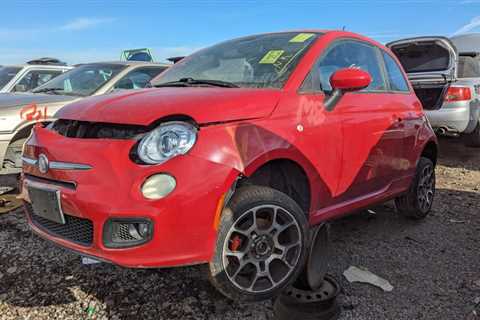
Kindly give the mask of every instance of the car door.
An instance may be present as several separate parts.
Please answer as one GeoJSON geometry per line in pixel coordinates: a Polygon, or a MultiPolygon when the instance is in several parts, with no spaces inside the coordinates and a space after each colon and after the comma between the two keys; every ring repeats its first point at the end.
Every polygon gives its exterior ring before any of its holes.
{"type": "Polygon", "coordinates": [[[331,75],[336,71],[343,68],[358,68],[368,72],[372,78],[371,84],[365,90],[345,94],[331,113],[341,117],[343,137],[343,145],[342,170],[337,189],[337,202],[349,201],[361,197],[367,197],[387,190],[395,178],[396,171],[394,161],[400,157],[404,146],[403,137],[399,132],[397,109],[397,105],[389,103],[387,82],[385,78],[380,49],[368,43],[354,39],[341,39],[330,46],[317,65],[322,90],[328,94],[332,91],[329,80],[331,75]]]}
{"type": "Polygon", "coordinates": [[[418,100],[411,91],[406,78],[400,66],[390,53],[382,51],[384,61],[386,77],[388,81],[389,101],[395,105],[396,113],[395,115],[398,119],[397,125],[398,129],[398,135],[404,138],[402,153],[398,159],[394,162],[396,174],[399,179],[414,174],[416,166],[416,160],[415,156],[411,151],[415,147],[419,132],[423,125],[423,114],[421,106],[418,100]]]}

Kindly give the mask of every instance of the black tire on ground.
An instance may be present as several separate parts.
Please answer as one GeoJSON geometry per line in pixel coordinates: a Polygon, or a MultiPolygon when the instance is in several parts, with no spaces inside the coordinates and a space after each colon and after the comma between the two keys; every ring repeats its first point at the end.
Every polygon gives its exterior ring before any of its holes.
{"type": "Polygon", "coordinates": [[[480,120],[473,132],[464,135],[464,139],[465,143],[466,146],[471,147],[480,148],[480,120]]]}
{"type": "Polygon", "coordinates": [[[21,168],[22,164],[21,158],[23,149],[23,145],[24,145],[27,139],[28,138],[22,138],[12,142],[8,147],[6,151],[4,162],[5,166],[11,168],[21,168]]]}
{"type": "Polygon", "coordinates": [[[435,166],[431,160],[422,156],[418,163],[415,176],[407,193],[395,199],[395,203],[398,213],[406,217],[414,219],[423,219],[429,214],[432,208],[435,192],[435,166]]]}
{"type": "Polygon", "coordinates": [[[221,221],[219,227],[215,252],[208,269],[211,282],[224,296],[236,301],[259,301],[269,299],[279,295],[283,289],[295,281],[304,267],[308,237],[308,223],[306,215],[296,202],[282,192],[264,186],[246,186],[238,189],[222,214],[221,221]]]}

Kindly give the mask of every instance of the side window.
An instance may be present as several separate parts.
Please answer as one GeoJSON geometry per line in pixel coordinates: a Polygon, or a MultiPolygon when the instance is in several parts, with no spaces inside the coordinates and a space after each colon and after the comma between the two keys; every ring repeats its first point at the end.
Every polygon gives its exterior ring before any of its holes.
{"type": "Polygon", "coordinates": [[[308,82],[304,83],[305,91],[309,91],[309,87],[315,86],[315,78],[318,78],[320,87],[319,89],[327,92],[332,90],[330,83],[330,76],[336,71],[343,68],[358,68],[368,72],[372,78],[372,83],[363,91],[386,91],[386,85],[376,48],[368,44],[357,41],[347,41],[339,41],[331,47],[323,57],[317,62],[312,74],[307,77],[308,82]]]}
{"type": "Polygon", "coordinates": [[[149,84],[150,80],[157,76],[159,74],[167,68],[165,67],[145,67],[143,68],[139,68],[134,70],[130,72],[121,79],[114,85],[114,89],[136,89],[145,88],[149,84]]]}
{"type": "Polygon", "coordinates": [[[62,74],[62,70],[32,70],[27,73],[17,84],[14,89],[14,91],[19,92],[29,91],[49,81],[58,75],[62,74]]]}
{"type": "Polygon", "coordinates": [[[390,85],[392,91],[408,92],[409,88],[406,80],[396,61],[387,53],[383,51],[383,55],[390,85]]]}

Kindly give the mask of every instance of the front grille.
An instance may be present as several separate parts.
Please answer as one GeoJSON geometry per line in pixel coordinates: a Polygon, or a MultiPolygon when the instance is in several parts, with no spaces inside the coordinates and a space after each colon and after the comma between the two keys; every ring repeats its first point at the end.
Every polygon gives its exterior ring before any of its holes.
{"type": "Polygon", "coordinates": [[[59,119],[52,124],[49,128],[57,133],[66,137],[75,138],[98,139],[135,139],[140,136],[149,131],[147,126],[105,123],[80,121],[63,119],[59,119]]]}
{"type": "Polygon", "coordinates": [[[66,224],[62,224],[51,221],[35,214],[31,205],[27,203],[26,206],[28,213],[34,225],[46,232],[53,235],[73,242],[85,246],[90,246],[93,242],[93,224],[90,220],[64,214],[66,224]]]}

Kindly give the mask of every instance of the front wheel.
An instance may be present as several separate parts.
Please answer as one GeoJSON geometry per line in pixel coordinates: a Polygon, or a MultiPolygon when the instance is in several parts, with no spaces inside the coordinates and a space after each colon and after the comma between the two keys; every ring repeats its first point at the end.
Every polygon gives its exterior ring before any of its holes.
{"type": "Polygon", "coordinates": [[[395,199],[395,203],[397,210],[400,214],[413,219],[423,219],[429,214],[432,208],[435,192],[436,179],[435,178],[435,167],[433,163],[429,158],[421,157],[418,163],[415,176],[411,186],[407,193],[395,199]]]}
{"type": "Polygon", "coordinates": [[[303,267],[306,256],[307,223],[306,215],[293,199],[278,191],[267,187],[257,186],[249,186],[239,188],[223,213],[218,233],[215,255],[209,265],[209,273],[212,284],[229,299],[240,301],[257,301],[269,299],[280,294],[282,290],[297,278],[303,267]]]}

